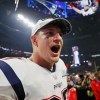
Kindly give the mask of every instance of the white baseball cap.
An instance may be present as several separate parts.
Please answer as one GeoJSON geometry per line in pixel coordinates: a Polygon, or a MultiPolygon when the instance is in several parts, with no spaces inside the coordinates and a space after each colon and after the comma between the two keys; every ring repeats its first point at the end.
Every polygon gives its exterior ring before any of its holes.
{"type": "Polygon", "coordinates": [[[54,25],[59,27],[60,29],[61,27],[62,35],[67,34],[69,34],[71,32],[72,28],[72,27],[69,21],[63,18],[47,18],[49,19],[40,20],[36,23],[32,29],[32,33],[31,36],[35,35],[37,31],[47,26],[48,25],[54,25]]]}

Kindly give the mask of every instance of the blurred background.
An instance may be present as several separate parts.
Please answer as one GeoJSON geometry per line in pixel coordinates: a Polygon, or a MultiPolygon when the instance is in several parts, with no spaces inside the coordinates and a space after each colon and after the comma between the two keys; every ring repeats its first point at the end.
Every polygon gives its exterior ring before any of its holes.
{"type": "MultiPolygon", "coordinates": [[[[81,73],[84,71],[89,71],[96,70],[100,69],[100,20],[100,7],[98,7],[97,11],[93,14],[85,16],[83,16],[72,9],[70,5],[71,1],[77,8],[82,9],[82,7],[83,7],[80,2],[83,1],[85,2],[87,0],[0,0],[0,58],[5,57],[20,57],[25,56],[23,57],[28,57],[31,55],[32,51],[30,38],[32,26],[40,19],[55,17],[65,18],[71,22],[72,26],[72,32],[68,35],[63,36],[64,45],[61,53],[61,57],[65,63],[67,68],[68,68],[69,73],[81,73]]],[[[92,2],[91,6],[92,6],[94,2],[92,2]]]]}

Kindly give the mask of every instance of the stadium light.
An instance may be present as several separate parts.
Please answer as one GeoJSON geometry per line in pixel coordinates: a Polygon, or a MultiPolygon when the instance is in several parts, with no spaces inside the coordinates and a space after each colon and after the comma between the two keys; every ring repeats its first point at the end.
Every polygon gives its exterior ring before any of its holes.
{"type": "Polygon", "coordinates": [[[65,54],[66,57],[69,55],[65,54]]]}
{"type": "Polygon", "coordinates": [[[33,27],[34,26],[34,22],[33,24],[29,19],[24,17],[24,15],[20,14],[19,13],[17,17],[19,17],[17,18],[23,21],[24,23],[28,25],[28,27],[33,27]]]}
{"type": "Polygon", "coordinates": [[[23,18],[25,17],[21,14],[18,14],[18,18],[21,20],[25,19],[23,18]]]}

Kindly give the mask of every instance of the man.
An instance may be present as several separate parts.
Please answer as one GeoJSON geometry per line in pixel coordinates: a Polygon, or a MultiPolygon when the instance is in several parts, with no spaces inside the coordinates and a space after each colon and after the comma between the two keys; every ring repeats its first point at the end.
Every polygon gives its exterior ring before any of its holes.
{"type": "Polygon", "coordinates": [[[91,87],[93,92],[95,96],[95,100],[100,100],[100,71],[97,71],[94,76],[94,73],[90,75],[92,76],[88,77],[91,79],[91,87]]]}
{"type": "Polygon", "coordinates": [[[93,6],[91,2],[89,3],[90,0],[88,1],[89,0],[82,0],[82,3],[81,4],[83,8],[81,9],[78,8],[74,6],[74,5],[71,1],[70,5],[72,9],[78,13],[84,15],[82,16],[86,16],[94,14],[97,10],[99,6],[99,0],[95,0],[95,4],[93,6]],[[83,3],[84,1],[84,5],[83,3]],[[87,4],[86,2],[87,1],[87,4]]]}
{"type": "Polygon", "coordinates": [[[32,32],[31,39],[33,51],[31,57],[27,58],[5,58],[1,59],[0,64],[0,97],[3,98],[10,98],[16,100],[66,100],[67,85],[66,74],[66,68],[64,62],[58,57],[60,57],[60,53],[63,45],[62,35],[67,34],[71,31],[71,24],[66,20],[62,18],[58,18],[52,19],[54,18],[51,18],[47,19],[38,21],[36,25],[33,27],[32,32]]]}

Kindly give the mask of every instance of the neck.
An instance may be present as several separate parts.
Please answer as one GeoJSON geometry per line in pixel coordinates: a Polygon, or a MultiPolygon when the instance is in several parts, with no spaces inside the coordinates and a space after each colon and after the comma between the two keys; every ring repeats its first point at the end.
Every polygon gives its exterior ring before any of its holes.
{"type": "Polygon", "coordinates": [[[34,62],[42,67],[47,68],[49,70],[51,70],[53,65],[55,64],[51,64],[44,60],[45,59],[40,59],[42,58],[35,56],[37,55],[32,54],[32,55],[29,59],[33,62],[34,62]]]}

